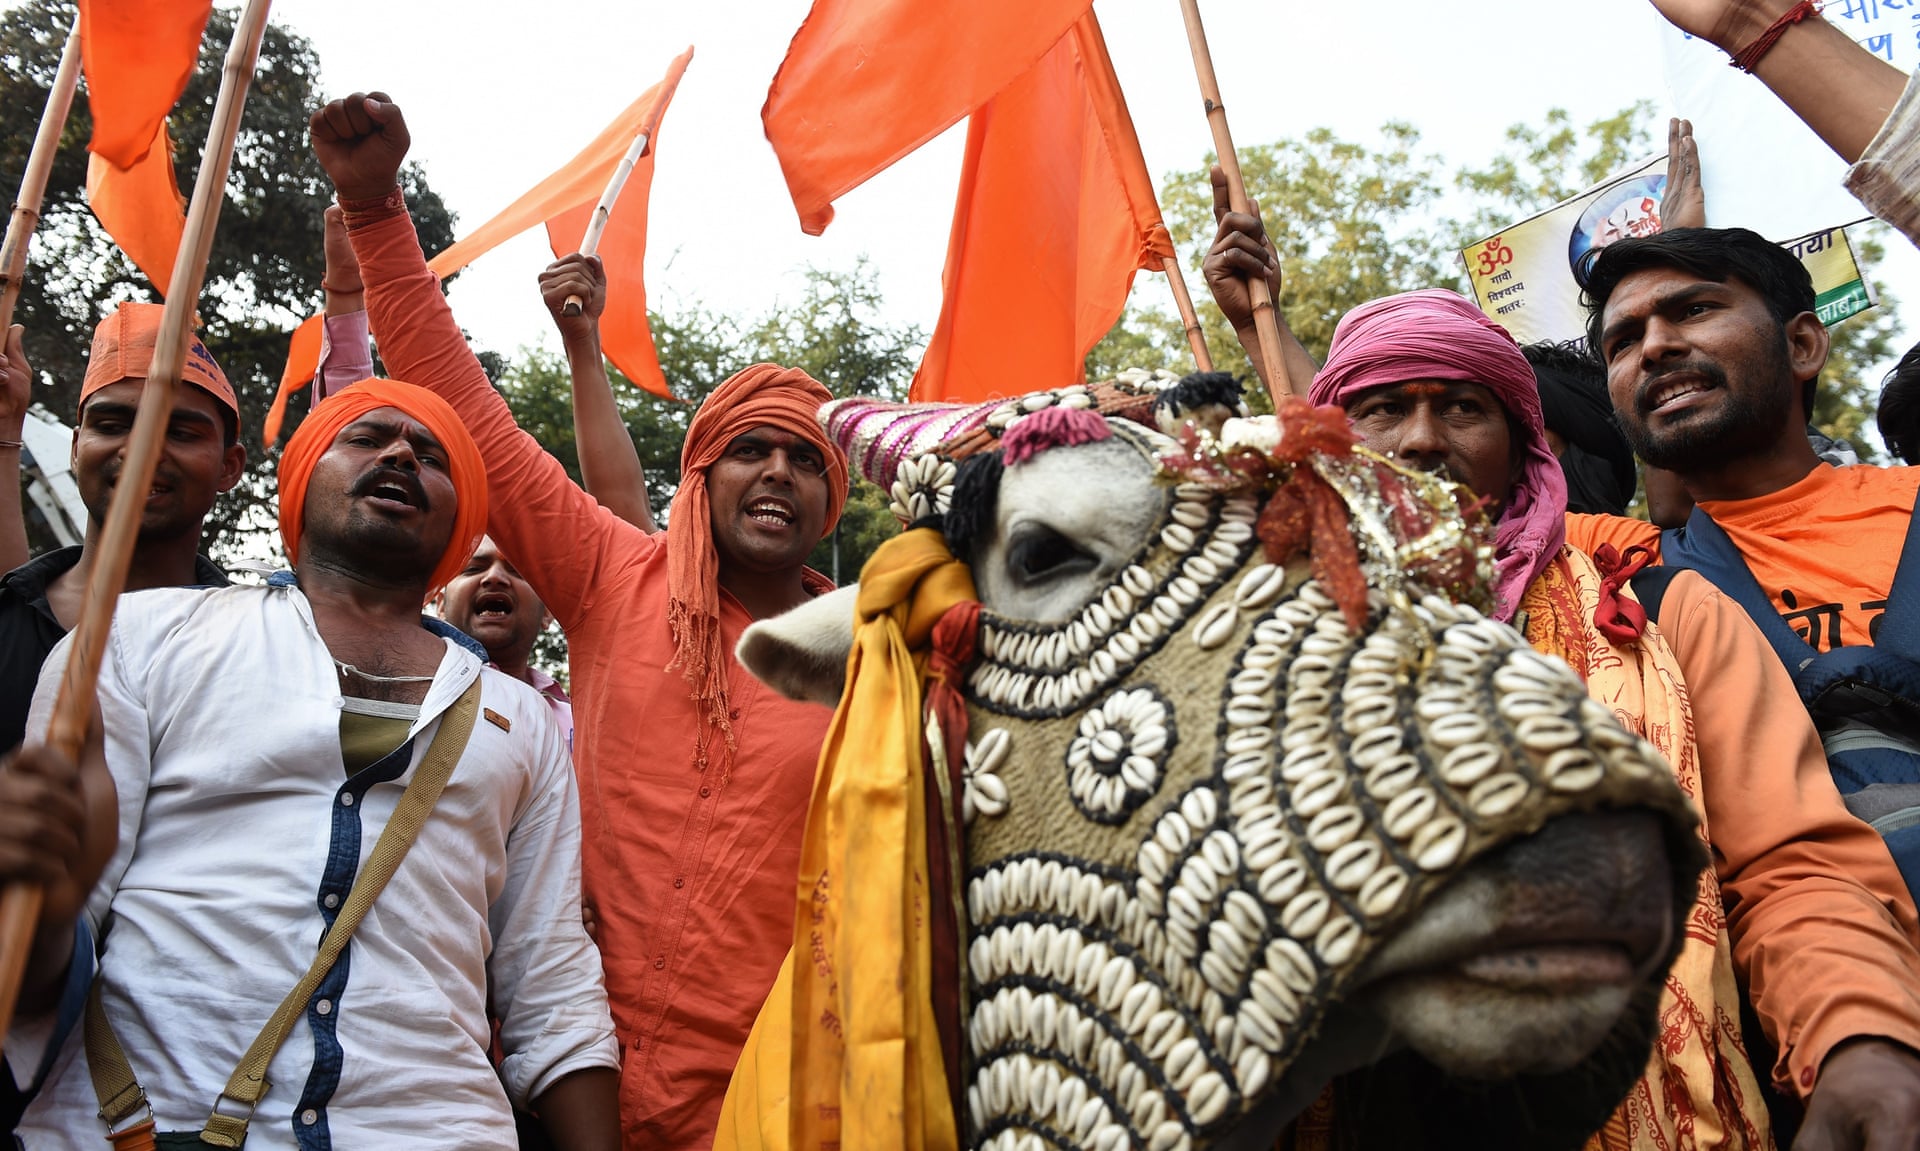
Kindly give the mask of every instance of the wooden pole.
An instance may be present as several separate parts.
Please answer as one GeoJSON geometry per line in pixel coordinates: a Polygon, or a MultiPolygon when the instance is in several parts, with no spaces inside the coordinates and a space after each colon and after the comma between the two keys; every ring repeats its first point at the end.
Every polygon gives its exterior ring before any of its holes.
{"type": "MultiPolygon", "coordinates": [[[[1180,0],[1198,81],[1219,161],[1227,179],[1231,209],[1236,212],[1249,213],[1251,209],[1231,138],[1198,6],[1198,0],[1180,0]]],[[[1264,279],[1256,276],[1247,280],[1269,393],[1276,406],[1293,391],[1286,370],[1274,302],[1264,279]]]]}
{"type": "Polygon", "coordinates": [[[1164,256],[1163,269],[1169,281],[1190,347],[1193,353],[1198,371],[1209,372],[1213,370],[1213,365],[1201,326],[1177,258],[1173,256],[1164,256]]]}
{"type": "Polygon", "coordinates": [[[44,191],[66,122],[80,69],[81,49],[79,22],[77,17],[64,46],[57,72],[53,81],[0,250],[0,339],[11,325],[25,271],[30,241],[39,221],[44,198],[44,191]]]}
{"type": "MultiPolygon", "coordinates": [[[[187,217],[148,377],[143,388],[125,462],[101,534],[48,733],[48,744],[68,758],[80,758],[95,705],[97,676],[118,595],[124,586],[146,498],[168,428],[174,396],[183,368],[240,121],[270,7],[270,0],[248,0],[226,56],[221,87],[187,217]]],[[[0,897],[0,1038],[9,1026],[44,895],[36,885],[13,884],[0,897]]]]}
{"type": "MultiPolygon", "coordinates": [[[[579,255],[593,256],[611,212],[638,160],[644,155],[650,139],[650,131],[642,130],[635,138],[614,171],[594,210],[579,248],[579,255]]],[[[580,297],[569,295],[563,305],[563,315],[574,316],[580,315],[584,302],[580,297]]]]}

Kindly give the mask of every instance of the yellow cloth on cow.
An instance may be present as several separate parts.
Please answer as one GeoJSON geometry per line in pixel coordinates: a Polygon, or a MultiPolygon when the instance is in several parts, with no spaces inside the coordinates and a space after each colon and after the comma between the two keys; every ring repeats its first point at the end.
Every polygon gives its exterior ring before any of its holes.
{"type": "Polygon", "coordinates": [[[727,1092],[714,1147],[720,1151],[956,1151],[958,1139],[933,1008],[930,915],[948,896],[929,892],[922,727],[924,677],[931,630],[950,606],[976,598],[969,569],[949,553],[939,532],[921,528],[884,543],[862,571],[847,686],[823,746],[803,840],[793,949],[757,1019],[727,1092]]]}
{"type": "MultiPolygon", "coordinates": [[[[1606,1125],[1587,1142],[1586,1151],[1663,1151],[1674,1148],[1772,1149],[1770,1121],[1739,1032],[1740,1004],[1719,881],[1711,867],[1701,872],[1698,897],[1687,919],[1683,949],[1669,972],[1660,1004],[1656,1042],[1646,1071],[1606,1125]]],[[[1617,646],[1592,625],[1603,582],[1591,559],[1577,549],[1563,548],[1559,557],[1530,585],[1522,599],[1528,640],[1537,650],[1564,658],[1586,681],[1589,696],[1611,709],[1622,724],[1655,745],[1671,764],[1677,783],[1694,802],[1703,843],[1709,835],[1701,794],[1700,764],[1679,662],[1654,623],[1630,646],[1617,646]]]]}

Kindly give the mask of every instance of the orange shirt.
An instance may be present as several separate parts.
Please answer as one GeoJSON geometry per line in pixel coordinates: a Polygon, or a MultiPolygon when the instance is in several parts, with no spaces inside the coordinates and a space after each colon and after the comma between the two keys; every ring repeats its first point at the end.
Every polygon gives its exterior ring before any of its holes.
{"type": "MultiPolygon", "coordinates": [[[[1818,651],[1871,643],[1896,570],[1920,484],[1920,468],[1859,465],[1838,467],[1822,463],[1796,484],[1765,496],[1742,500],[1704,501],[1699,505],[1722,527],[1784,619],[1818,651]]],[[[1568,515],[1568,542],[1590,554],[1602,543],[1646,547],[1659,556],[1659,529],[1644,521],[1601,515],[1568,515]]]]}
{"type": "Polygon", "coordinates": [[[1774,1081],[1804,1099],[1816,1082],[1819,1065],[1836,1044],[1853,1037],[1879,1036],[1920,1049],[1920,928],[1912,896],[1880,837],[1846,810],[1832,781],[1817,733],[1799,701],[1784,667],[1740,606],[1693,572],[1674,577],[1663,599],[1658,623],[1683,671],[1699,759],[1700,793],[1735,962],[1756,1011],[1779,1048],[1774,1081]]]}
{"type": "MultiPolygon", "coordinates": [[[[700,719],[682,673],[664,668],[673,653],[668,623],[667,536],[647,534],[619,519],[570,481],[560,464],[516,424],[466,344],[404,214],[356,228],[351,236],[367,288],[367,307],[391,375],[435,390],[457,409],[482,451],[491,491],[489,531],[560,623],[569,643],[583,840],[583,890],[598,919],[598,937],[623,1060],[620,1097],[624,1144],[628,1149],[709,1146],[734,1063],[791,942],[800,844],[818,753],[832,713],[823,706],[786,701],[735,664],[729,676],[737,754],[727,762],[722,743],[707,762],[695,752],[700,719]]],[[[729,652],[752,618],[722,590],[720,622],[729,652]]]]}

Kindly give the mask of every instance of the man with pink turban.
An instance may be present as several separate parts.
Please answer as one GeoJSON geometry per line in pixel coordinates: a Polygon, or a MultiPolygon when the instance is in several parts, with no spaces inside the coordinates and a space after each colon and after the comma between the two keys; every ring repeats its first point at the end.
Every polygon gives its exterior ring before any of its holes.
{"type": "MultiPolygon", "coordinates": [[[[0,769],[0,883],[31,878],[48,886],[17,1026],[5,1038],[9,1064],[48,1071],[19,1128],[24,1146],[71,1145],[95,1130],[117,1145],[188,1143],[280,1147],[515,1148],[511,1103],[537,1110],[556,1147],[600,1151],[616,1145],[617,1050],[598,957],[579,912],[580,820],[567,748],[541,697],[489,666],[470,639],[420,612],[432,589],[463,566],[487,519],[488,483],[475,446],[446,402],[405,382],[365,379],[317,405],[288,445],[278,473],[282,535],[293,569],[257,586],[144,590],[121,599],[99,672],[97,737],[77,764],[32,745],[0,769]],[[86,1026],[61,1038],[63,988],[87,990],[86,1026]],[[265,1050],[273,1074],[238,1073],[252,1050],[265,1050]],[[503,1056],[497,1070],[487,1055],[494,1022],[503,1056]]],[[[30,731],[45,733],[74,640],[70,635],[52,652],[34,698],[30,731]]]]}
{"type": "MultiPolygon", "coordinates": [[[[1671,578],[1654,627],[1626,585],[1643,558],[1586,554],[1565,544],[1566,485],[1547,439],[1533,370],[1507,332],[1454,292],[1428,289],[1368,302],[1342,318],[1308,396],[1344,408],[1367,446],[1410,468],[1443,471],[1481,497],[1494,528],[1497,612],[1525,632],[1536,649],[1565,659],[1621,721],[1662,749],[1686,792],[1697,799],[1716,868],[1703,876],[1685,947],[1668,976],[1655,1052],[1641,1083],[1590,1148],[1678,1146],[1683,1131],[1697,1148],[1773,1147],[1772,1121],[1746,1050],[1764,1040],[1777,1050],[1773,1083],[1809,1104],[1808,1125],[1844,1131],[1868,1097],[1848,1061],[1864,1040],[1892,1036],[1909,1045],[1920,1026],[1920,921],[1882,841],[1846,811],[1828,773],[1818,737],[1777,660],[1741,609],[1692,571],[1671,578]],[[1741,1035],[1742,983],[1765,1035],[1741,1035]]],[[[1209,263],[1214,275],[1260,270],[1245,257],[1259,225],[1251,217],[1227,215],[1209,263]]]]}
{"type": "Polygon", "coordinates": [[[1567,489],[1562,469],[1547,440],[1540,398],[1532,368],[1506,331],[1486,318],[1479,308],[1451,291],[1435,289],[1391,296],[1359,306],[1339,321],[1325,365],[1313,379],[1308,399],[1345,408],[1367,444],[1417,470],[1443,470],[1491,502],[1488,511],[1495,524],[1495,586],[1499,619],[1511,620],[1523,593],[1556,557],[1564,542],[1567,489]]]}
{"type": "Polygon", "coordinates": [[[627,1148],[704,1148],[710,1144],[733,1066],[791,942],[802,833],[829,708],[787,701],[739,668],[731,653],[745,627],[832,587],[804,561],[837,520],[847,494],[848,466],[815,419],[829,392],[801,371],[763,364],[739,372],[708,397],[690,425],[666,530],[652,534],[621,519],[572,482],[558,462],[520,428],[474,358],[425,262],[395,179],[409,140],[399,109],[383,98],[354,97],[329,105],[313,118],[314,147],[338,190],[384,363],[446,398],[475,436],[494,495],[487,528],[567,634],[585,845],[582,880],[603,956],[622,1057],[620,1113],[627,1148]]]}

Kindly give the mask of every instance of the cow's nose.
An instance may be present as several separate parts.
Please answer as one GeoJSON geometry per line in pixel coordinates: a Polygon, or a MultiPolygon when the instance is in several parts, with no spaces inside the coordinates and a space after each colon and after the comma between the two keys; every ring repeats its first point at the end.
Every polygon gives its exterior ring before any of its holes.
{"type": "Polygon", "coordinates": [[[1517,941],[1617,942],[1627,948],[1637,965],[1665,953],[1672,914],[1673,872],[1660,817],[1651,811],[1632,810],[1566,815],[1549,822],[1540,832],[1506,845],[1476,863],[1476,869],[1496,882],[1499,934],[1517,941]]]}

